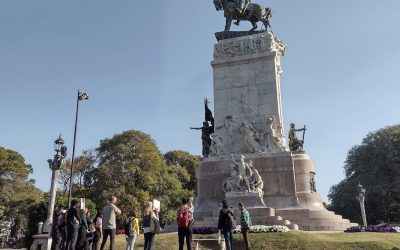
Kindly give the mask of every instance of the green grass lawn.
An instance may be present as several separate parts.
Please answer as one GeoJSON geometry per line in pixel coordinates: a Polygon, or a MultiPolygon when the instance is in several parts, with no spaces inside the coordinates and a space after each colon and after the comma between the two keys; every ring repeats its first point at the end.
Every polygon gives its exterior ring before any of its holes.
{"type": "MultiPolygon", "coordinates": [[[[253,249],[302,249],[306,250],[313,249],[322,249],[326,250],[330,249],[334,250],[343,249],[392,249],[396,247],[400,248],[400,233],[314,233],[292,232],[286,233],[268,233],[250,234],[250,242],[253,249]]],[[[155,250],[164,250],[178,249],[178,237],[176,233],[156,235],[155,240],[155,250]]],[[[241,235],[234,234],[234,250],[244,249],[241,235]]],[[[116,242],[116,250],[125,249],[126,244],[124,235],[118,235],[116,242]]],[[[134,249],[143,249],[143,235],[140,235],[134,249]]],[[[217,238],[217,235],[194,235],[193,238],[217,238]]],[[[201,249],[218,249],[209,244],[203,244],[201,249]]]]}

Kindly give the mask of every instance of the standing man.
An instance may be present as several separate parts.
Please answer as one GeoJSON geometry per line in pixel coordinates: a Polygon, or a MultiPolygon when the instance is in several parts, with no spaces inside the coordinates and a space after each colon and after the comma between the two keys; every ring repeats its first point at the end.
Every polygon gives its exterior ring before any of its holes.
{"type": "Polygon", "coordinates": [[[68,240],[67,244],[68,250],[75,250],[75,249],[77,242],[80,224],[81,224],[81,218],[80,213],[79,213],[77,208],[79,204],[78,200],[75,199],[71,201],[71,206],[68,211],[67,214],[67,224],[68,240]]]}
{"type": "Polygon", "coordinates": [[[193,217],[194,209],[192,205],[188,205],[188,199],[184,198],[182,198],[182,203],[178,211],[177,221],[178,227],[178,228],[179,250],[183,250],[184,242],[186,236],[186,238],[187,250],[192,250],[191,245],[193,229],[193,217]]]}
{"type": "Polygon", "coordinates": [[[117,199],[115,196],[111,196],[109,202],[110,200],[110,204],[104,207],[103,210],[103,238],[100,250],[104,250],[104,249],[108,236],[110,236],[110,250],[114,250],[114,240],[116,232],[116,214],[121,214],[121,210],[120,209],[116,207],[117,199]]]}
{"type": "Polygon", "coordinates": [[[220,211],[218,223],[218,229],[221,230],[224,236],[225,240],[225,244],[226,250],[232,250],[233,248],[233,234],[232,230],[236,228],[236,222],[234,216],[233,209],[229,208],[228,204],[226,200],[222,200],[222,208],[220,211]]]}
{"type": "Polygon", "coordinates": [[[242,233],[246,248],[246,250],[250,250],[250,245],[248,237],[249,232],[251,225],[251,221],[249,213],[244,207],[244,205],[241,201],[238,205],[239,205],[239,209],[241,212],[240,219],[241,217],[241,229],[242,233]]]}

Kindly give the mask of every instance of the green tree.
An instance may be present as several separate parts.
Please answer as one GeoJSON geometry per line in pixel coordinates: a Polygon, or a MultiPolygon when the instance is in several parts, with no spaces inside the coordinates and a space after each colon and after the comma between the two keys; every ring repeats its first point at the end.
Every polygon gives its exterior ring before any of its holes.
{"type": "Polygon", "coordinates": [[[169,168],[175,168],[176,175],[178,176],[184,188],[190,190],[194,190],[196,185],[195,174],[195,170],[197,166],[199,166],[200,162],[202,158],[201,156],[193,155],[188,152],[179,150],[169,151],[164,155],[164,159],[166,163],[169,168]],[[179,168],[185,169],[187,173],[183,170],[179,168]]]}
{"type": "MultiPolygon", "coordinates": [[[[72,174],[72,183],[73,187],[72,192],[73,196],[78,197],[85,197],[85,176],[95,167],[96,159],[95,151],[91,149],[89,150],[84,150],[81,156],[75,158],[74,166],[72,174]]],[[[69,185],[70,179],[71,160],[69,159],[62,164],[60,171],[59,180],[59,184],[61,187],[63,196],[67,195],[68,191],[70,187],[69,185]]]]}
{"type": "Polygon", "coordinates": [[[18,152],[0,147],[0,220],[14,221],[14,223],[12,234],[23,233],[26,231],[28,220],[29,206],[34,203],[42,199],[42,192],[34,186],[34,181],[27,178],[31,172],[32,174],[32,166],[25,163],[25,159],[18,152]]]}
{"type": "Polygon", "coordinates": [[[400,221],[400,125],[395,125],[370,133],[363,139],[361,144],[353,147],[348,154],[344,165],[345,179],[336,185],[332,186],[328,196],[331,201],[331,209],[336,212],[354,221],[361,222],[361,218],[359,204],[356,199],[357,191],[356,187],[358,183],[362,184],[367,190],[365,204],[368,224],[375,224],[384,221],[400,221]]]}
{"type": "Polygon", "coordinates": [[[108,202],[108,198],[112,195],[116,196],[120,199],[119,206],[123,211],[124,215],[119,219],[122,219],[133,209],[140,211],[144,203],[155,198],[160,199],[165,209],[164,214],[176,204],[176,196],[170,197],[171,193],[176,192],[180,195],[181,186],[179,180],[170,173],[166,167],[162,155],[153,139],[148,135],[139,131],[131,130],[113,136],[111,139],[105,139],[100,142],[100,146],[96,149],[98,166],[90,170],[85,176],[85,183],[87,191],[87,197],[93,200],[98,207],[102,207],[108,202]]]}

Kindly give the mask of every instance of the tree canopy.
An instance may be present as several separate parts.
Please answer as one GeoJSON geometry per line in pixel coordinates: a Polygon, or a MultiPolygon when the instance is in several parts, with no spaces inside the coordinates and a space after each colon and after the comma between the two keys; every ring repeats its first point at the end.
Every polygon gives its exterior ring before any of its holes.
{"type": "Polygon", "coordinates": [[[193,155],[185,151],[179,150],[170,151],[165,154],[164,157],[166,164],[171,168],[176,167],[182,167],[184,170],[177,169],[176,171],[180,172],[181,175],[177,174],[180,178],[183,187],[190,190],[194,190],[196,185],[195,176],[195,169],[200,163],[202,157],[200,156],[193,155]],[[186,169],[186,174],[185,172],[186,169]]]}
{"type": "Polygon", "coordinates": [[[355,146],[349,151],[344,165],[345,179],[336,185],[332,186],[328,196],[331,201],[331,209],[336,212],[354,221],[361,222],[361,217],[359,204],[356,199],[357,191],[356,187],[359,183],[365,187],[367,191],[365,201],[367,220],[368,224],[375,224],[384,221],[400,221],[400,125],[395,125],[378,130],[370,133],[363,139],[361,144],[355,146]]]}
{"type": "MultiPolygon", "coordinates": [[[[145,203],[153,199],[157,199],[161,201],[162,214],[164,222],[168,223],[175,219],[176,215],[176,209],[179,205],[182,197],[188,197],[193,196],[194,167],[198,162],[196,157],[184,151],[176,151],[168,153],[164,156],[159,150],[154,140],[148,135],[142,132],[134,130],[130,130],[101,141],[99,147],[95,149],[96,153],[95,159],[90,156],[85,156],[81,159],[81,165],[80,170],[83,175],[84,181],[80,183],[80,189],[73,188],[73,192],[76,197],[80,195],[90,199],[96,204],[98,209],[102,208],[108,201],[108,199],[111,195],[115,195],[119,200],[119,206],[123,211],[122,220],[133,208],[139,213],[145,203]]],[[[75,178],[76,183],[80,178],[75,178]]],[[[75,173],[79,176],[79,170],[75,173]]]]}
{"type": "Polygon", "coordinates": [[[42,199],[43,197],[42,192],[34,186],[34,181],[28,178],[29,174],[32,173],[32,166],[25,163],[25,159],[18,152],[0,147],[0,220],[14,221],[15,225],[14,224],[15,233],[19,232],[22,230],[26,229],[28,214],[30,205],[42,199]]]}

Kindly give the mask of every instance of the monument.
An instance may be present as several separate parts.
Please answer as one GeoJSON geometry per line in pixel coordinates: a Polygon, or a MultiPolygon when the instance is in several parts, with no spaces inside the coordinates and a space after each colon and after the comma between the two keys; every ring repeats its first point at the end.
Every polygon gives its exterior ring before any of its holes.
{"type": "Polygon", "coordinates": [[[305,127],[301,129],[295,129],[294,123],[289,132],[289,146],[284,136],[280,77],[282,73],[281,58],[285,53],[285,44],[273,33],[268,29],[271,10],[256,4],[241,1],[213,0],[217,10],[224,10],[226,19],[225,31],[216,33],[217,42],[214,46],[213,60],[211,64],[213,71],[214,111],[212,140],[207,155],[196,170],[197,194],[195,201],[195,226],[214,226],[217,224],[220,200],[227,199],[231,207],[236,208],[239,201],[243,201],[251,215],[253,224],[276,225],[286,225],[291,228],[305,230],[343,230],[351,226],[350,221],[325,209],[319,194],[316,190],[314,178],[316,172],[314,164],[303,148],[305,127]],[[253,25],[260,20],[264,25],[266,30],[258,31],[253,30],[236,32],[229,31],[231,20],[250,20],[253,25]],[[303,131],[303,140],[297,139],[296,131],[303,131]]]}

